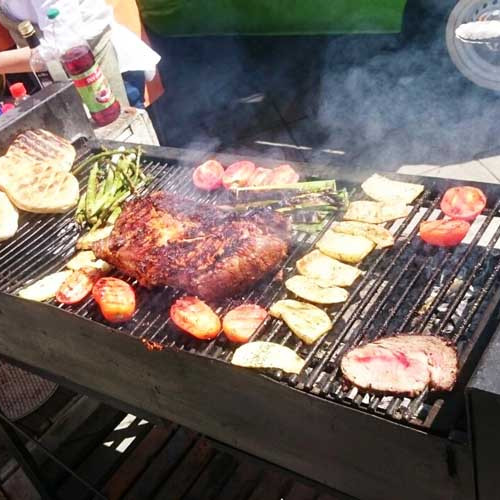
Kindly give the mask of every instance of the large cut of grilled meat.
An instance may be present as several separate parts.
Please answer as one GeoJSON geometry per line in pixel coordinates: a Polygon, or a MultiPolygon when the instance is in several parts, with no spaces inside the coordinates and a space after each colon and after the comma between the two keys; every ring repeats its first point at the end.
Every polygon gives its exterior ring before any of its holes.
{"type": "Polygon", "coordinates": [[[211,205],[202,204],[162,191],[126,202],[110,236],[93,244],[93,250],[97,257],[110,263],[124,273],[135,278],[144,286],[166,285],[183,290],[207,300],[215,300],[235,295],[244,291],[281,264],[288,251],[290,231],[287,219],[269,210],[252,211],[244,215],[223,211],[211,205]]]}
{"type": "Polygon", "coordinates": [[[433,390],[448,391],[452,389],[455,383],[458,366],[456,349],[440,338],[426,335],[401,335],[386,337],[353,349],[344,356],[341,362],[341,370],[346,379],[362,389],[382,393],[414,396],[420,393],[426,388],[433,390]]]}

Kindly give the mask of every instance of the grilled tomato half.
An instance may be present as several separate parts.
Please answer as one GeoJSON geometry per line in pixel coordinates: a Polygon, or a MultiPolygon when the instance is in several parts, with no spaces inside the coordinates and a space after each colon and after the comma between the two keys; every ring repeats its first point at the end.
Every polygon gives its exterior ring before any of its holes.
{"type": "Polygon", "coordinates": [[[56,294],[56,300],[61,303],[69,305],[78,303],[87,297],[92,290],[95,283],[102,275],[97,269],[87,268],[82,268],[72,272],[65,280],[60,287],[56,294]]]}
{"type": "Polygon", "coordinates": [[[210,160],[196,167],[193,173],[193,181],[196,187],[203,190],[210,191],[217,189],[222,185],[222,180],[224,173],[224,168],[218,161],[210,160]]]}
{"type": "Polygon", "coordinates": [[[443,212],[453,219],[457,219],[461,220],[470,221],[474,220],[485,208],[487,200],[485,195],[479,188],[468,186],[460,186],[458,187],[450,188],[445,193],[440,205],[443,212]]]}
{"type": "Polygon", "coordinates": [[[177,327],[197,338],[203,340],[209,340],[215,338],[221,330],[221,323],[219,318],[215,312],[204,302],[198,298],[193,296],[187,296],[179,299],[170,307],[170,317],[177,327]]]}
{"type": "Polygon", "coordinates": [[[134,315],[136,308],[136,299],[134,289],[127,283],[120,279],[112,277],[105,277],[98,280],[95,284],[92,290],[92,295],[94,299],[98,304],[103,316],[108,322],[115,323],[121,323],[130,320],[134,315]]]}
{"type": "Polygon", "coordinates": [[[256,169],[255,163],[248,161],[240,161],[230,165],[226,170],[223,175],[222,182],[225,188],[229,189],[248,186],[253,175],[256,169]]]}
{"type": "Polygon", "coordinates": [[[222,325],[224,333],[230,341],[241,343],[248,342],[250,338],[268,315],[267,311],[258,305],[250,304],[243,304],[231,310],[224,316],[222,325]]]}
{"type": "Polygon", "coordinates": [[[451,220],[439,219],[441,220],[425,221],[420,224],[420,236],[425,242],[436,246],[449,247],[458,245],[463,240],[470,228],[470,224],[466,221],[462,220],[451,220]]]}
{"type": "Polygon", "coordinates": [[[269,185],[293,184],[299,182],[299,175],[290,165],[286,164],[282,164],[272,170],[272,172],[267,180],[269,185]]]}

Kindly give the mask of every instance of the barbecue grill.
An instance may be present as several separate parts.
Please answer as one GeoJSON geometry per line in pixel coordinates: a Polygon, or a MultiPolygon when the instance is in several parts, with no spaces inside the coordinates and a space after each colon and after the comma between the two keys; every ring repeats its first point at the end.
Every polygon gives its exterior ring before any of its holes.
{"type": "MultiPolygon", "coordinates": [[[[392,178],[425,184],[425,193],[414,203],[410,216],[390,226],[397,239],[394,247],[374,251],[361,265],[365,275],[350,289],[348,302],[327,308],[334,324],[331,332],[310,347],[300,342],[279,319],[269,318],[255,334],[254,339],[276,342],[292,348],[307,360],[302,374],[293,377],[278,371],[258,373],[229,365],[235,347],[222,336],[205,343],[180,332],[168,319],[169,306],[182,292],[168,288],[138,291],[138,312],[131,322],[112,328],[105,323],[92,299],[74,306],[32,303],[16,297],[17,291],[30,282],[62,268],[74,253],[79,231],[72,214],[46,216],[23,214],[16,237],[0,245],[0,353],[4,358],[147,418],[168,418],[199,431],[222,443],[278,464],[308,478],[363,499],[472,498],[477,493],[488,499],[481,487],[483,479],[473,481],[474,460],[473,445],[478,423],[467,418],[465,396],[472,373],[478,390],[482,390],[476,367],[494,332],[500,309],[500,186],[476,183],[488,197],[487,209],[475,221],[467,240],[453,250],[426,246],[418,236],[418,221],[442,217],[438,204],[446,188],[464,183],[392,174],[392,178]],[[458,346],[460,371],[455,389],[447,394],[426,392],[414,398],[383,396],[359,391],[343,382],[338,365],[343,354],[354,346],[396,332],[422,332],[444,337],[458,346]]],[[[147,191],[165,189],[200,202],[227,204],[226,195],[199,193],[191,183],[192,166],[204,159],[202,153],[146,146],[144,170],[152,179],[147,191]]],[[[295,262],[311,250],[320,236],[294,231],[291,250],[281,269],[245,294],[214,305],[219,314],[240,303],[256,303],[266,308],[287,295],[282,281],[295,272],[295,262]]],[[[357,182],[341,172],[307,166],[309,174],[338,178],[340,187],[347,187],[354,198],[363,196],[357,182]]],[[[76,143],[79,155],[78,163],[103,146],[115,148],[121,144],[81,140],[76,143]]],[[[89,167],[74,169],[84,191],[89,167]]],[[[329,225],[343,216],[340,211],[330,216],[329,225]]],[[[237,158],[220,155],[223,164],[237,158]]],[[[484,392],[492,402],[491,386],[484,392]]],[[[269,165],[269,161],[256,158],[256,163],[269,165]]]]}

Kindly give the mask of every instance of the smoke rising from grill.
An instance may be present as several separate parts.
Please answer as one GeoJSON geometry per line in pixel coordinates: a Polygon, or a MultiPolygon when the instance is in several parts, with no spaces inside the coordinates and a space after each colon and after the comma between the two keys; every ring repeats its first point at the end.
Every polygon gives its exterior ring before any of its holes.
{"type": "MultiPolygon", "coordinates": [[[[163,144],[223,152],[254,153],[283,160],[303,160],[361,169],[394,170],[405,164],[451,165],[473,159],[478,153],[497,147],[500,110],[495,94],[469,83],[453,66],[444,47],[443,31],[431,26],[437,36],[421,33],[412,43],[404,42],[401,35],[351,35],[331,37],[222,37],[194,39],[172,39],[156,41],[162,52],[167,91],[159,108],[166,109],[161,139],[163,144]]],[[[427,22],[416,30],[429,28],[427,22]]]]}

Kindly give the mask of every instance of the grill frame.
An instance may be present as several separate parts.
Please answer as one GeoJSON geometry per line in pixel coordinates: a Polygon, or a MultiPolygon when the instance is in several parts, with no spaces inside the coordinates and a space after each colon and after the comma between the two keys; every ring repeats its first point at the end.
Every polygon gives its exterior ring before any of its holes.
{"type": "MultiPolygon", "coordinates": [[[[288,343],[306,357],[307,362],[316,361],[309,376],[288,376],[278,371],[266,375],[289,386],[324,398],[329,401],[335,401],[392,419],[404,421],[409,425],[446,435],[463,411],[463,390],[490,335],[483,332],[492,331],[489,319],[500,309],[500,286],[490,299],[479,323],[471,334],[471,338],[460,358],[461,366],[459,377],[455,390],[441,399],[431,398],[431,402],[426,407],[425,419],[417,419],[416,414],[426,400],[427,394],[409,400],[405,398],[370,396],[368,403],[364,402],[368,396],[360,397],[353,389],[342,389],[343,380],[338,377],[339,348],[342,353],[358,343],[365,343],[370,325],[390,301],[391,293],[386,293],[372,304],[371,297],[377,295],[377,291],[394,269],[394,263],[414,244],[414,238],[407,238],[397,247],[385,249],[379,252],[367,269],[365,277],[352,287],[351,300],[359,293],[359,304],[354,306],[355,312],[349,316],[339,335],[337,331],[329,348],[336,361],[328,373],[322,370],[324,357],[318,361],[313,356],[322,350],[325,339],[320,340],[306,350],[304,345],[294,337],[280,321],[274,319],[267,321],[255,336],[266,341],[276,335],[281,343],[288,343]],[[362,325],[361,334],[357,334],[342,347],[342,341],[356,323],[358,311],[364,314],[366,309],[373,312],[365,317],[369,325],[362,325]],[[319,388],[314,384],[322,374],[328,379],[319,388]],[[377,279],[366,285],[366,280],[371,273],[377,279]],[[377,411],[379,402],[385,404],[387,410],[377,411]],[[379,264],[382,268],[385,262],[386,266],[382,273],[376,271],[379,264]],[[366,291],[368,285],[368,293],[361,299],[361,294],[366,291]],[[394,411],[403,408],[399,415],[394,411]]],[[[146,307],[143,317],[135,319],[135,326],[131,329],[130,324],[114,327],[115,331],[126,333],[136,339],[158,342],[167,348],[183,350],[198,357],[207,357],[227,363],[235,346],[231,346],[220,336],[216,340],[206,343],[191,339],[176,329],[167,329],[168,319],[166,313],[146,307]],[[165,331],[164,336],[159,339],[158,334],[165,331]]],[[[22,266],[32,267],[37,264],[37,252],[46,240],[37,234],[51,227],[54,222],[63,228],[63,246],[54,250],[55,255],[38,275],[40,277],[61,268],[62,262],[67,261],[73,252],[76,233],[75,227],[65,228],[73,214],[68,214],[62,217],[56,216],[45,218],[29,214],[28,222],[21,225],[20,232],[26,232],[29,237],[29,245],[34,246],[31,252],[21,254],[22,266]],[[66,234],[72,230],[75,238],[68,239],[66,234]]],[[[170,172],[181,164],[193,165],[204,159],[202,153],[165,148],[145,147],[145,154],[155,174],[166,169],[170,172]]],[[[423,198],[417,201],[410,216],[396,231],[396,235],[403,233],[415,214],[425,210],[425,219],[437,205],[440,197],[435,197],[430,207],[425,204],[435,189],[444,193],[444,187],[463,184],[459,181],[443,180],[388,174],[392,177],[426,184],[426,191],[423,198]]],[[[20,268],[20,263],[5,277],[2,266],[14,254],[14,259],[19,259],[14,242],[7,242],[0,250],[0,293],[14,293],[26,279],[11,279],[20,268]]],[[[258,287],[245,295],[244,302],[257,298],[258,302],[267,307],[278,298],[286,297],[286,291],[279,281],[266,282],[262,295],[258,287]]],[[[287,276],[293,274],[295,260],[308,252],[327,228],[315,237],[301,235],[297,246],[293,249],[284,266],[287,270],[287,276]]],[[[84,304],[71,307],[58,305],[69,313],[87,317],[99,317],[96,307],[89,298],[84,304]]],[[[111,142],[91,142],[78,144],[79,162],[102,145],[114,148],[123,144],[111,142]]],[[[385,287],[397,291],[397,283],[405,274],[416,256],[415,251],[397,275],[396,283],[385,282],[385,287]]],[[[500,187],[478,183],[469,183],[484,189],[490,201],[500,191],[500,187]]],[[[458,275],[461,265],[476,248],[471,243],[454,267],[454,277],[458,275]]],[[[427,285],[417,302],[411,309],[403,323],[407,324],[421,302],[430,290],[427,285]]],[[[343,306],[330,308],[330,312],[341,309],[337,315],[333,312],[334,322],[345,319],[341,314],[349,309],[349,301],[343,306]]],[[[182,292],[169,290],[165,303],[171,303],[182,292]]],[[[440,304],[436,298],[422,323],[431,318],[432,311],[440,304]]],[[[163,188],[169,188],[178,181],[175,171],[163,188]]],[[[500,200],[487,217],[500,216],[500,200]]],[[[159,302],[158,290],[145,294],[146,298],[159,302]]],[[[434,256],[440,252],[445,263],[452,253],[448,251],[434,250],[434,256]]],[[[500,225],[490,244],[500,242],[500,225]]],[[[241,158],[231,156],[220,158],[226,164],[241,158]]],[[[226,310],[235,302],[229,300],[216,311],[226,310]]],[[[449,281],[439,291],[438,296],[445,296],[449,281]]],[[[492,276],[498,276],[500,269],[500,258],[492,276]]],[[[202,201],[215,201],[214,195],[206,195],[202,201]]],[[[432,276],[436,278],[442,274],[437,266],[432,276]]],[[[395,310],[405,297],[406,290],[395,305],[395,310]]],[[[472,243],[480,239],[481,233],[477,233],[472,243]]],[[[154,181],[149,191],[159,187],[154,181]]],[[[303,170],[305,166],[295,164],[296,169],[303,170]]],[[[425,270],[425,259],[418,272],[425,270]]],[[[347,188],[357,184],[346,181],[347,188]]],[[[415,235],[417,229],[416,225],[410,234],[415,235]]],[[[481,231],[485,229],[488,224],[482,224],[481,231]]],[[[258,159],[258,163],[264,163],[263,159],[258,159]]],[[[464,294],[467,287],[461,287],[464,294]]],[[[86,187],[81,183],[82,192],[86,187]]],[[[417,282],[418,274],[412,281],[417,282]]],[[[384,326],[390,325],[387,319],[384,326]]],[[[483,258],[487,255],[483,249],[483,258]]],[[[385,331],[383,327],[378,332],[385,331]]]]}
{"type": "MultiPolygon", "coordinates": [[[[236,447],[327,485],[361,498],[399,499],[403,490],[408,500],[420,498],[449,498],[451,491],[459,499],[473,498],[472,461],[467,436],[454,430],[452,441],[444,433],[419,430],[343,404],[308,394],[269,377],[174,348],[150,352],[128,334],[49,305],[29,303],[11,295],[0,292],[0,357],[120,408],[151,419],[166,418],[201,432],[232,447],[236,447]]],[[[205,153],[164,148],[144,147],[147,157],[163,159],[169,157],[194,164],[205,159],[205,153]]],[[[493,318],[484,315],[482,343],[487,343],[493,318]]],[[[345,172],[326,167],[320,174],[346,179],[345,172]]],[[[450,186],[464,183],[445,180],[425,179],[432,186],[450,186]]],[[[218,155],[225,164],[239,158],[233,156],[218,155]]],[[[350,172],[352,182],[359,181],[357,172],[350,172]]],[[[420,181],[424,179],[403,176],[404,179],[420,181]]],[[[486,189],[490,188],[479,183],[468,183],[486,189]]],[[[96,147],[98,143],[90,143],[87,147],[96,147]]],[[[371,174],[364,171],[363,178],[371,174]]],[[[471,361],[471,371],[476,364],[471,361]]],[[[117,143],[105,143],[110,147],[117,143]]]]}

